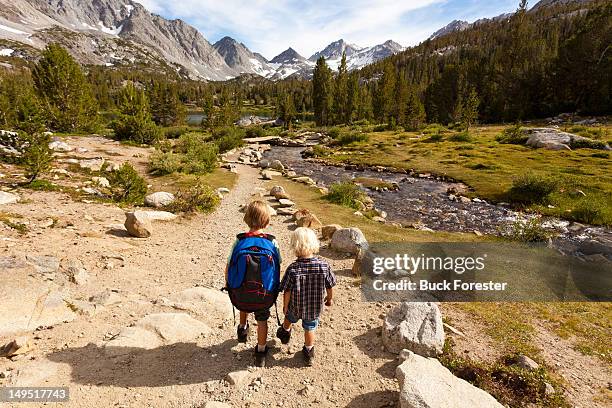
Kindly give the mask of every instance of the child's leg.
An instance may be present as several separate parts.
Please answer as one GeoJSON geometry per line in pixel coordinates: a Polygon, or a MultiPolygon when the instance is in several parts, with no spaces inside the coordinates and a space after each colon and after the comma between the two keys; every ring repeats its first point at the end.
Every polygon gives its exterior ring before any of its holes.
{"type": "Polygon", "coordinates": [[[257,331],[258,345],[260,348],[265,348],[267,340],[268,330],[268,322],[267,320],[265,321],[257,321],[257,331]]]}
{"type": "Polygon", "coordinates": [[[241,327],[245,327],[247,323],[247,321],[248,313],[240,311],[239,314],[239,323],[241,327]]]}
{"type": "Polygon", "coordinates": [[[292,324],[292,322],[287,319],[289,318],[285,317],[283,322],[282,325],[283,328],[288,331],[291,330],[292,324]]]}
{"type": "Polygon", "coordinates": [[[314,345],[315,337],[315,330],[305,330],[304,333],[304,339],[305,337],[304,345],[309,348],[313,346],[314,345]]]}

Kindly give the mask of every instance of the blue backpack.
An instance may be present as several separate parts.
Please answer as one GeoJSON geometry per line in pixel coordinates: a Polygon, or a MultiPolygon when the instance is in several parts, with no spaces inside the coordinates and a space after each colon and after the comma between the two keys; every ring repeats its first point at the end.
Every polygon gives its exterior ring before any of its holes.
{"type": "Polygon", "coordinates": [[[280,261],[274,241],[275,237],[271,235],[254,235],[245,233],[237,235],[238,241],[233,251],[228,268],[226,287],[233,306],[240,311],[249,313],[270,308],[276,301],[278,295],[280,282],[280,261]]]}

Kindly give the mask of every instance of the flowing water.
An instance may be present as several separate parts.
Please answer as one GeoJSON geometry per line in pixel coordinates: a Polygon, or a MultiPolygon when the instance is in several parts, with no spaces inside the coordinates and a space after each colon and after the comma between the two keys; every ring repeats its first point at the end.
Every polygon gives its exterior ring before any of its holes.
{"type": "MultiPolygon", "coordinates": [[[[267,158],[280,160],[286,167],[294,170],[297,174],[311,177],[318,185],[327,187],[334,182],[361,177],[374,178],[397,184],[400,188],[396,191],[373,191],[367,190],[368,194],[374,201],[376,208],[385,211],[389,222],[399,223],[405,226],[415,225],[437,231],[462,232],[476,232],[499,236],[518,220],[525,220],[530,217],[505,206],[493,204],[477,199],[467,202],[459,200],[451,200],[447,192],[449,188],[461,191],[464,185],[427,178],[412,177],[405,174],[384,171],[380,172],[373,170],[355,170],[341,166],[324,165],[302,158],[303,147],[292,147],[274,146],[263,155],[267,158]]],[[[569,228],[570,222],[556,219],[549,219],[543,225],[557,232],[558,236],[555,242],[564,247],[577,247],[582,242],[594,237],[603,238],[607,242],[612,242],[612,232],[607,228],[599,227],[569,228]]]]}

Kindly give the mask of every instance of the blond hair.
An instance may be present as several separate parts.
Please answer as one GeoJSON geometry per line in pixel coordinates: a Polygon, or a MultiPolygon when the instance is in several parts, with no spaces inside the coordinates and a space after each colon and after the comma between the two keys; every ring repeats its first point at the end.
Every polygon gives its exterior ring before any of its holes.
{"type": "Polygon", "coordinates": [[[260,200],[255,200],[250,203],[245,210],[244,221],[250,228],[258,230],[266,228],[270,222],[270,213],[268,204],[260,200]]]}
{"type": "Polygon", "coordinates": [[[312,229],[304,227],[299,227],[292,233],[290,245],[296,256],[302,258],[306,258],[318,253],[319,252],[320,244],[318,239],[315,233],[312,229]]]}

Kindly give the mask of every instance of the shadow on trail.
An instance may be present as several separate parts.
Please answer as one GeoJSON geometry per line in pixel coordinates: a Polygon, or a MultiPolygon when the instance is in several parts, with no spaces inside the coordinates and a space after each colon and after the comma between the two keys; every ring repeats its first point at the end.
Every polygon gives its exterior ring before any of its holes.
{"type": "Polygon", "coordinates": [[[374,391],[358,396],[351,401],[345,406],[348,408],[368,408],[389,407],[393,407],[397,406],[397,402],[399,399],[399,393],[396,391],[374,391]]]}
{"type": "MultiPolygon", "coordinates": [[[[214,380],[222,380],[231,372],[245,369],[253,364],[253,352],[251,347],[240,352],[231,348],[238,344],[234,338],[217,345],[201,347],[194,343],[177,343],[152,349],[122,347],[109,350],[91,343],[83,347],[66,349],[49,354],[47,358],[54,362],[71,365],[71,377],[73,382],[86,385],[129,387],[161,387],[175,385],[196,384],[214,380]]],[[[267,360],[267,367],[282,366],[292,369],[302,368],[303,364],[298,353],[291,357],[284,357],[285,351],[277,348],[271,348],[267,360]]]]}
{"type": "Polygon", "coordinates": [[[386,378],[395,378],[395,371],[399,363],[397,359],[397,356],[382,349],[381,328],[379,327],[374,327],[366,332],[354,337],[353,336],[353,341],[358,348],[371,359],[379,360],[377,359],[388,360],[383,365],[376,369],[377,373],[386,378]]]}
{"type": "Polygon", "coordinates": [[[106,349],[90,343],[85,347],[65,349],[48,355],[48,359],[55,362],[68,364],[72,367],[71,380],[76,383],[103,386],[136,387],[160,387],[172,385],[201,383],[207,381],[224,379],[228,372],[246,369],[252,362],[253,355],[251,349],[243,350],[237,353],[231,348],[236,345],[236,340],[228,340],[220,344],[207,347],[200,347],[193,343],[178,343],[148,350],[140,348],[116,348],[107,354],[106,349]],[[121,352],[120,356],[110,357],[116,352],[121,352]],[[240,356],[240,361],[236,355],[240,356]]]}

